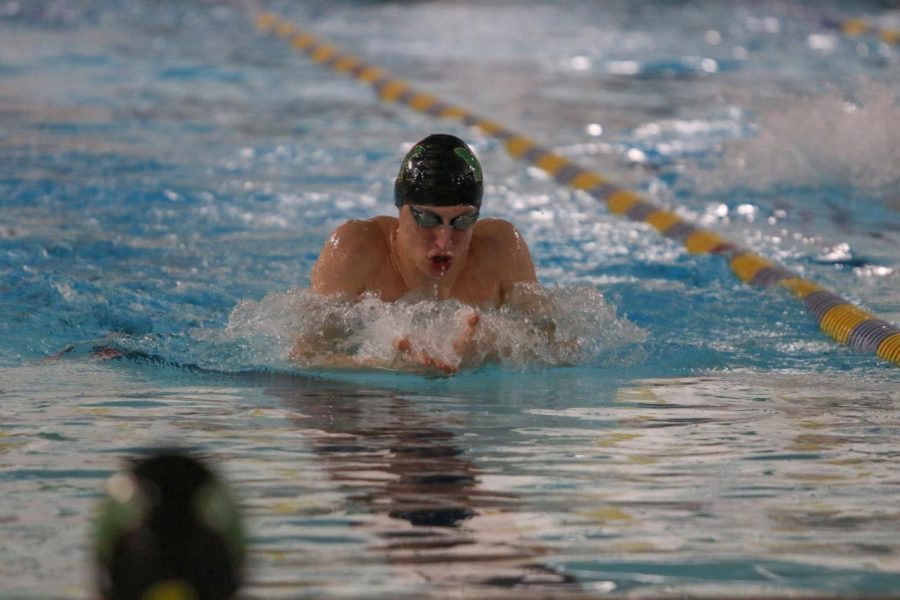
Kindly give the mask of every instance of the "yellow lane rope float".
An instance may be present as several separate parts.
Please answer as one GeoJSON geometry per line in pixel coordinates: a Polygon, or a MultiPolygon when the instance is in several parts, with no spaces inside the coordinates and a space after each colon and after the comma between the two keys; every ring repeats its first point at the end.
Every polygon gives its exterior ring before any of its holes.
{"type": "Polygon", "coordinates": [[[836,29],[845,35],[852,37],[872,36],[885,43],[893,45],[900,44],[900,29],[885,27],[880,27],[863,19],[848,19],[843,21],[826,21],[825,25],[833,29],[836,29]]]}
{"type": "Polygon", "coordinates": [[[707,229],[697,226],[634,192],[616,186],[602,175],[586,169],[495,122],[483,119],[462,108],[446,103],[432,95],[415,90],[410,84],[393,76],[384,70],[345,53],[334,46],[323,42],[275,13],[261,11],[254,19],[259,30],[287,39],[294,48],[308,55],[313,61],[371,85],[383,101],[402,104],[427,115],[461,122],[501,141],[509,154],[547,172],[559,182],[587,193],[606,204],[611,213],[653,225],[664,237],[680,241],[691,254],[715,254],[723,257],[740,280],[756,286],[786,288],[800,299],[823,331],[839,342],[900,365],[900,329],[813,283],[707,229]]]}

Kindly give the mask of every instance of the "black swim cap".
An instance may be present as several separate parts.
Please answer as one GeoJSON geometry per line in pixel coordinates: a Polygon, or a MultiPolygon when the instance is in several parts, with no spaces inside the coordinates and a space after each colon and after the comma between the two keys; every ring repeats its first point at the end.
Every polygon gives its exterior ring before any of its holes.
{"type": "Polygon", "coordinates": [[[405,204],[415,204],[435,206],[446,206],[469,205],[480,207],[483,194],[483,178],[480,164],[471,149],[459,138],[446,134],[433,134],[418,142],[405,156],[395,183],[394,194],[396,206],[400,207],[405,204]]]}

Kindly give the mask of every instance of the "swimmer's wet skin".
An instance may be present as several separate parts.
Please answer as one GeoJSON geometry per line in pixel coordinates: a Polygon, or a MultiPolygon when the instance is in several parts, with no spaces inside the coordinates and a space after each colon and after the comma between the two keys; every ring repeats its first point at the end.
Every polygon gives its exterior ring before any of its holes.
{"type": "MultiPolygon", "coordinates": [[[[474,347],[492,342],[484,336],[478,337],[479,321],[478,308],[514,305],[526,314],[546,319],[553,303],[537,289],[531,294],[511,292],[520,284],[539,285],[528,248],[512,224],[499,219],[480,219],[480,212],[484,189],[482,168],[472,149],[460,139],[449,134],[432,134],[415,144],[404,157],[394,184],[394,200],[399,212],[398,217],[377,217],[364,221],[350,221],[339,227],[325,244],[311,274],[313,292],[354,302],[364,294],[373,294],[386,303],[402,300],[456,300],[474,309],[461,317],[458,327],[445,334],[453,337],[454,357],[441,359],[424,350],[420,341],[401,331],[394,342],[395,354],[390,361],[361,360],[353,356],[335,357],[323,366],[367,367],[422,371],[428,374],[445,375],[479,365],[476,355],[487,361],[495,353],[474,347]]],[[[309,359],[312,340],[301,338],[291,356],[309,359]]],[[[316,344],[329,343],[319,337],[316,344]]]]}

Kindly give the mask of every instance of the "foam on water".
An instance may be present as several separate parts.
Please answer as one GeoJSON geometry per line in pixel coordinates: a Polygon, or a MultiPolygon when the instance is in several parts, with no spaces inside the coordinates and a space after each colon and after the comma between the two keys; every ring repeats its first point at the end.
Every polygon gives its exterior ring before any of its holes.
{"type": "Polygon", "coordinates": [[[900,122],[900,105],[896,91],[880,84],[863,82],[854,94],[846,94],[835,91],[822,95],[785,98],[767,101],[757,109],[756,136],[724,143],[724,158],[710,171],[697,170],[693,175],[702,190],[712,191],[736,187],[764,190],[777,186],[800,187],[849,185],[875,196],[889,196],[900,188],[900,147],[896,142],[896,132],[900,122]]]}
{"type": "Polygon", "coordinates": [[[356,303],[323,297],[305,289],[269,294],[259,302],[246,300],[234,308],[225,331],[197,333],[208,341],[217,339],[243,349],[243,360],[260,365],[314,367],[328,365],[335,357],[348,356],[363,363],[390,364],[397,354],[394,342],[403,336],[430,356],[455,365],[462,360],[453,345],[458,336],[448,335],[448,331],[463,332],[468,315],[477,312],[480,318],[474,338],[474,356],[467,364],[473,366],[496,361],[505,369],[568,365],[609,365],[635,358],[646,332],[626,319],[617,317],[615,310],[596,289],[583,286],[554,287],[546,292],[556,307],[551,317],[553,333],[548,335],[546,323],[531,319],[510,307],[474,309],[456,301],[410,300],[387,303],[372,295],[365,295],[356,303]],[[312,349],[301,358],[290,358],[299,339],[309,340],[312,349]],[[314,341],[328,339],[330,343],[317,345],[314,341]]]}

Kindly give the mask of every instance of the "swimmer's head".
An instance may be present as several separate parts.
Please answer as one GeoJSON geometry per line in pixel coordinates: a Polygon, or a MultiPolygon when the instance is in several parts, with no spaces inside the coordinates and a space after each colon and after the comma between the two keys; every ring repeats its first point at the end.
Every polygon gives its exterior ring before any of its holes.
{"type": "Polygon", "coordinates": [[[163,452],[134,462],[125,470],[112,476],[107,482],[106,495],[100,505],[95,526],[94,546],[100,597],[106,599],[135,598],[170,598],[175,599],[232,598],[241,584],[244,552],[244,537],[238,510],[224,482],[196,458],[177,450],[163,452]]]}
{"type": "Polygon", "coordinates": [[[473,152],[460,138],[447,134],[433,134],[420,141],[406,154],[395,182],[394,194],[396,207],[400,207],[406,204],[433,206],[447,206],[470,205],[478,208],[481,204],[483,193],[483,179],[481,167],[473,152]]]}

